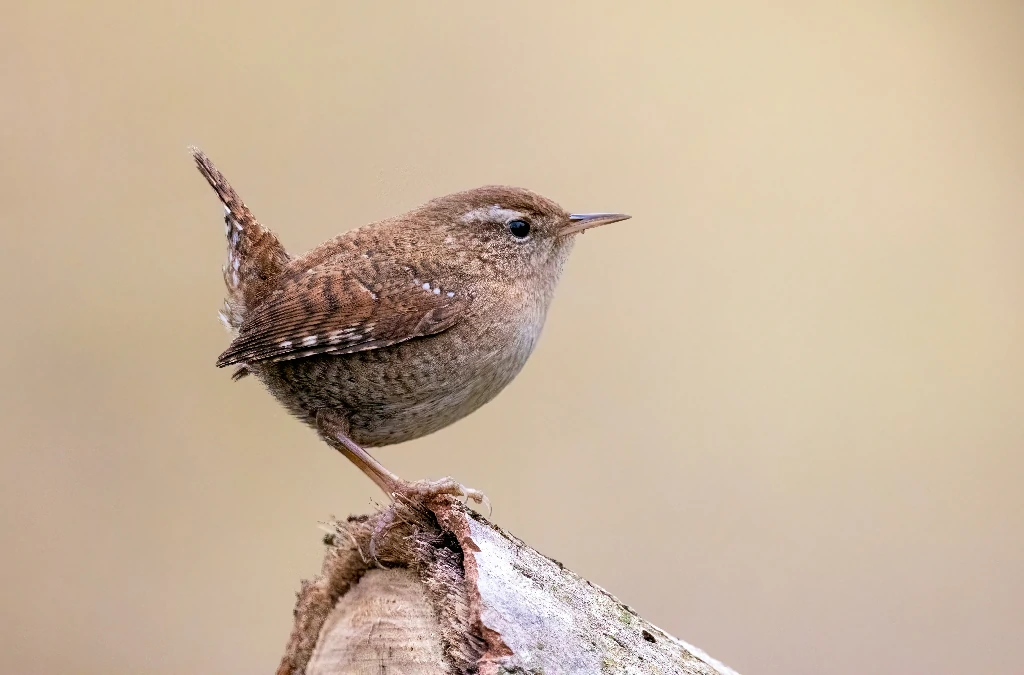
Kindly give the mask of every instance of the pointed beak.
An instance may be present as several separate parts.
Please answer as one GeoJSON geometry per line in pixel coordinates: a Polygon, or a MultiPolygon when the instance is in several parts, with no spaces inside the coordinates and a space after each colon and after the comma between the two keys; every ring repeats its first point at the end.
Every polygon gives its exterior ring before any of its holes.
{"type": "Polygon", "coordinates": [[[584,214],[571,214],[569,218],[569,223],[558,233],[563,236],[567,236],[579,233],[592,228],[617,222],[629,219],[631,216],[625,214],[613,213],[588,213],[584,214]]]}

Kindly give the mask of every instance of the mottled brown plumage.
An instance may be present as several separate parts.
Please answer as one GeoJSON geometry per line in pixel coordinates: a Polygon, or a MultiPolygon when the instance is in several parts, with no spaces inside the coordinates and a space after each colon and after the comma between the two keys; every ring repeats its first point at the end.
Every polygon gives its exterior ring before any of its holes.
{"type": "Polygon", "coordinates": [[[587,228],[628,218],[619,214],[571,215],[548,199],[524,189],[501,186],[484,187],[438,198],[408,213],[344,233],[301,256],[290,259],[275,235],[259,223],[202,151],[192,149],[199,169],[224,203],[229,258],[223,275],[229,292],[221,318],[236,336],[216,365],[237,367],[235,377],[253,373],[291,413],[318,429],[322,438],[354,461],[388,493],[421,496],[442,492],[481,497],[452,480],[406,483],[387,471],[363,449],[406,441],[443,428],[491,400],[516,376],[533,350],[575,234],[587,228]]]}

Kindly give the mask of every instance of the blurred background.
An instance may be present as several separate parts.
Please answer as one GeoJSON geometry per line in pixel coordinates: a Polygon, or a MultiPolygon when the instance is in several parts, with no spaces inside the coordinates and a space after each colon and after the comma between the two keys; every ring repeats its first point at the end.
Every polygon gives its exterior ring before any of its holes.
{"type": "Polygon", "coordinates": [[[0,279],[0,670],[5,673],[270,673],[283,651],[298,583],[320,569],[320,520],[370,510],[383,499],[368,479],[284,412],[252,379],[234,383],[212,364],[229,339],[218,321],[225,249],[221,208],[186,154],[190,142],[206,149],[256,213],[296,253],[357,225],[404,211],[440,194],[496,181],[533,188],[573,210],[628,211],[634,219],[584,236],[568,265],[539,347],[521,376],[493,403],[443,432],[376,454],[404,478],[452,476],[489,494],[497,523],[612,592],[651,621],[745,673],[1011,673],[1024,667],[1024,131],[1024,6],[1019,2],[718,3],[362,3],[332,2],[5,3],[0,34],[0,212],[4,250],[0,279]]]}

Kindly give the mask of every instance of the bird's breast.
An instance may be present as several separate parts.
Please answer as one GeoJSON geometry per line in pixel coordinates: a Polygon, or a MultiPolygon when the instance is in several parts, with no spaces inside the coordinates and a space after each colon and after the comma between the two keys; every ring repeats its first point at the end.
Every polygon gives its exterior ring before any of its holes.
{"type": "Polygon", "coordinates": [[[339,356],[323,355],[269,364],[260,369],[260,376],[277,398],[298,416],[313,422],[318,408],[330,408],[343,411],[350,424],[352,439],[369,448],[406,441],[437,431],[471,413],[498,395],[523,368],[539,339],[546,313],[546,306],[521,306],[512,311],[500,308],[478,314],[441,333],[409,340],[392,346],[339,356]]]}

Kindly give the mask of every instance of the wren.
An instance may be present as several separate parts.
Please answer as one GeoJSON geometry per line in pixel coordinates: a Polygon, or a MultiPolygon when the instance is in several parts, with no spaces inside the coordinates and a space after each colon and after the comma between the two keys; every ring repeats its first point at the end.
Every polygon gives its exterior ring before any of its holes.
{"type": "Polygon", "coordinates": [[[392,498],[425,499],[438,494],[451,494],[482,501],[484,495],[451,479],[405,482],[382,465],[364,449],[409,441],[446,427],[493,399],[521,370],[538,341],[554,291],[576,235],[591,228],[630,218],[616,213],[569,214],[553,201],[525,189],[503,186],[482,187],[437,198],[410,212],[340,234],[301,256],[290,257],[274,233],[261,225],[203,151],[191,148],[196,164],[223,204],[228,261],[223,270],[227,294],[220,318],[235,337],[216,365],[235,366],[234,380],[253,374],[289,412],[316,429],[323,440],[350,459],[392,498]]]}

